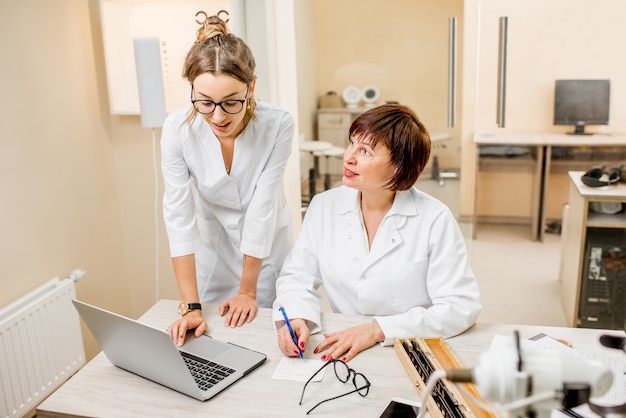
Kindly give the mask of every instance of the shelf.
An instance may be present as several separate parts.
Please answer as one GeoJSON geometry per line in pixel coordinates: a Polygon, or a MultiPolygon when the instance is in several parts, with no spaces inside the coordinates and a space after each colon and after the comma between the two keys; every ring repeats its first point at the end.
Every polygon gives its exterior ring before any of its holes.
{"type": "MultiPolygon", "coordinates": [[[[527,156],[525,157],[506,158],[504,157],[481,157],[479,161],[479,171],[485,171],[500,172],[504,171],[521,172],[533,172],[536,162],[534,158],[527,156]]],[[[626,161],[592,160],[580,160],[564,159],[556,160],[552,159],[550,163],[550,172],[553,174],[566,174],[570,171],[586,171],[593,167],[618,167],[622,165],[626,166],[626,161]]]]}
{"type": "Polygon", "coordinates": [[[551,160],[551,173],[566,174],[570,171],[586,171],[593,167],[604,167],[608,168],[613,167],[618,167],[622,165],[626,165],[626,161],[604,160],[584,160],[564,159],[554,160],[551,160]]]}
{"type": "Polygon", "coordinates": [[[586,223],[587,227],[604,228],[626,228],[626,213],[622,212],[614,214],[607,214],[597,213],[589,211],[586,223]]]}
{"type": "Polygon", "coordinates": [[[525,156],[523,157],[508,158],[504,157],[481,157],[479,161],[479,171],[490,172],[534,172],[536,165],[536,160],[530,156],[525,156]]]}

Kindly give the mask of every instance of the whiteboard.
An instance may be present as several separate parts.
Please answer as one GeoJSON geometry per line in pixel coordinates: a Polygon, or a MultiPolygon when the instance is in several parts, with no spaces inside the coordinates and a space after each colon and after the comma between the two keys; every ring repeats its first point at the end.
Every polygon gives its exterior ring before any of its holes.
{"type": "MultiPolygon", "coordinates": [[[[218,14],[224,19],[234,20],[229,12],[231,8],[231,0],[100,0],[104,51],[111,114],[124,115],[140,115],[140,110],[133,42],[133,38],[158,37],[160,41],[161,57],[166,108],[168,113],[188,105],[190,96],[190,85],[181,75],[185,57],[196,38],[197,29],[207,16],[218,14]]],[[[229,21],[229,27],[234,24],[229,21]]]]}

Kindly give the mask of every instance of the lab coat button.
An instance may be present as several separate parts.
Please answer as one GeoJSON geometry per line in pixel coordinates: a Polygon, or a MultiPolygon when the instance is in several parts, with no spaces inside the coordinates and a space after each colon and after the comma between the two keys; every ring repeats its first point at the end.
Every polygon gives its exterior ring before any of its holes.
{"type": "Polygon", "coordinates": [[[391,241],[393,243],[395,243],[395,238],[392,238],[391,241]]]}

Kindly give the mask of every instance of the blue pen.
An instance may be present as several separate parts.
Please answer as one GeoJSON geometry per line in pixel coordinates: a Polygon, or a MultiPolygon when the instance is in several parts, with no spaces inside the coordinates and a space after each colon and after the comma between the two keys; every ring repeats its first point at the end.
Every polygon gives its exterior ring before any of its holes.
{"type": "Polygon", "coordinates": [[[279,309],[281,312],[283,316],[291,336],[294,343],[298,349],[300,359],[301,358],[303,358],[303,354],[298,344],[298,340],[296,335],[292,327],[285,310],[283,306],[280,306],[279,309]]]}

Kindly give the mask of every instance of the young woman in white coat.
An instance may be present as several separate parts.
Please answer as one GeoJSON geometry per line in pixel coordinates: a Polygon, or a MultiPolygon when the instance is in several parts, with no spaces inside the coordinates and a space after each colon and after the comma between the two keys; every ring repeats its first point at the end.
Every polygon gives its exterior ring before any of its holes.
{"type": "Polygon", "coordinates": [[[310,351],[324,360],[337,359],[348,361],[358,353],[378,343],[392,345],[394,337],[421,336],[437,336],[448,337],[461,333],[474,323],[481,309],[477,282],[469,265],[464,239],[453,215],[443,203],[415,188],[414,184],[426,165],[430,154],[430,139],[427,131],[413,111],[402,105],[382,105],[367,111],[355,119],[349,131],[349,145],[344,155],[343,186],[316,195],[307,210],[303,225],[295,244],[284,263],[277,285],[277,298],[274,303],[273,318],[278,334],[278,346],[287,357],[299,354],[278,308],[284,306],[297,337],[299,348],[306,352],[310,334],[321,331],[319,286],[324,285],[333,312],[371,316],[369,323],[323,335],[325,339],[310,351]]]}
{"type": "Polygon", "coordinates": [[[168,327],[171,337],[178,344],[182,344],[187,330],[195,329],[195,335],[199,337],[207,328],[201,310],[201,302],[219,303],[219,315],[225,316],[225,326],[236,327],[253,320],[259,306],[270,307],[275,297],[275,282],[284,259],[292,243],[291,221],[282,183],[294,136],[293,117],[284,110],[254,99],[256,78],[254,57],[248,45],[227,30],[225,22],[213,15],[198,30],[197,39],[187,55],[182,76],[191,83],[191,105],[167,116],[162,131],[161,145],[164,188],[163,210],[175,275],[182,301],[179,310],[181,318],[168,327]]]}

